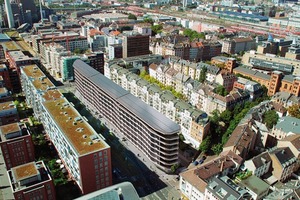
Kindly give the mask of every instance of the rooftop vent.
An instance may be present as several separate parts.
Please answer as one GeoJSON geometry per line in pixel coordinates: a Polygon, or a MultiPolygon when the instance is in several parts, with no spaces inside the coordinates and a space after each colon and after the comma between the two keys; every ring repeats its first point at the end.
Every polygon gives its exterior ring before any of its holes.
{"type": "Polygon", "coordinates": [[[88,142],[89,145],[92,145],[94,143],[92,142],[88,142]]]}
{"type": "Polygon", "coordinates": [[[87,139],[87,135],[86,135],[81,136],[85,139],[86,137],[87,139]]]}

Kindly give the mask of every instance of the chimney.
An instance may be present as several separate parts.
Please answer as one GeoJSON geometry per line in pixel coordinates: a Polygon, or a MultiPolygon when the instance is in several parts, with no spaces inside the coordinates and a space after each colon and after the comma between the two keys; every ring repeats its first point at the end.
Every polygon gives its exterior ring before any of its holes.
{"type": "Polygon", "coordinates": [[[223,172],[224,165],[224,161],[222,161],[221,164],[220,168],[220,172],[223,172]]]}

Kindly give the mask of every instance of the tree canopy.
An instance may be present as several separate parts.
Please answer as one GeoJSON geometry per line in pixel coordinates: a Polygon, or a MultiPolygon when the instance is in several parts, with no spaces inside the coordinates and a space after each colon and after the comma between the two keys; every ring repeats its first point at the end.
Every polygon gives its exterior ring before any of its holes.
{"type": "Polygon", "coordinates": [[[201,71],[200,73],[199,82],[204,83],[206,79],[207,68],[205,66],[201,71]]]}
{"type": "Polygon", "coordinates": [[[225,88],[224,86],[220,85],[216,87],[214,91],[216,93],[222,96],[225,96],[229,94],[225,88]]]}
{"type": "Polygon", "coordinates": [[[161,33],[163,28],[164,27],[160,24],[156,25],[151,26],[151,30],[155,33],[161,33]]]}
{"type": "Polygon", "coordinates": [[[205,34],[203,33],[199,33],[196,31],[189,29],[185,29],[183,33],[183,35],[187,36],[189,37],[191,41],[195,39],[205,39],[205,34]]]}
{"type": "Polygon", "coordinates": [[[134,14],[130,13],[129,12],[128,19],[138,20],[137,19],[137,18],[134,14]]]}
{"type": "Polygon", "coordinates": [[[275,110],[268,110],[270,111],[266,111],[263,115],[263,121],[269,129],[273,128],[274,125],[276,125],[279,118],[279,117],[275,110]]]}
{"type": "Polygon", "coordinates": [[[288,108],[288,112],[290,116],[295,117],[299,119],[300,119],[300,105],[296,104],[293,105],[289,107],[288,108]]]}

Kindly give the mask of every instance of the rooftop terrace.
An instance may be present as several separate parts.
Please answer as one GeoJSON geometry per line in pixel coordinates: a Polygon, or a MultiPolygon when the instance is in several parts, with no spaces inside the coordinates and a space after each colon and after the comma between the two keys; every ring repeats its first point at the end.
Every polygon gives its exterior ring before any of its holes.
{"type": "Polygon", "coordinates": [[[72,107],[66,99],[62,98],[55,100],[50,100],[43,103],[45,107],[55,121],[57,125],[64,134],[66,138],[67,138],[69,142],[75,149],[79,155],[83,155],[92,152],[103,149],[109,147],[97,134],[90,126],[88,123],[83,120],[81,115],[72,107]]]}

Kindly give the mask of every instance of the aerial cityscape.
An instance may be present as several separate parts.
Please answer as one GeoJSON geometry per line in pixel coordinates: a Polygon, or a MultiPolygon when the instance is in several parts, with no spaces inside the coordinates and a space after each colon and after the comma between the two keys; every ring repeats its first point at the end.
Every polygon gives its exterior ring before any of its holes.
{"type": "Polygon", "coordinates": [[[116,1],[98,0],[0,0],[0,200],[150,200],[293,200],[300,199],[300,3],[296,0],[205,0],[201,1],[185,0],[120,0],[116,1]]]}

